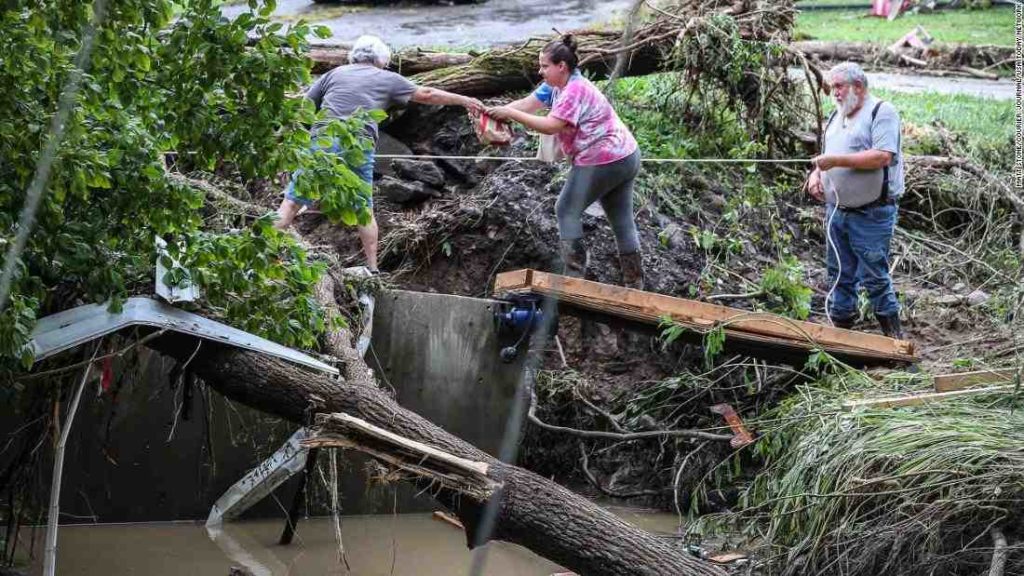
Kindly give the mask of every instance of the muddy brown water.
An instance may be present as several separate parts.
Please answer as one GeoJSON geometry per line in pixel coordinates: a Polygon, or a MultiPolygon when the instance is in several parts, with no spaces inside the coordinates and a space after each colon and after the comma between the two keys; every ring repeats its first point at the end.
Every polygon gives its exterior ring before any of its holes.
{"type": "MultiPolygon", "coordinates": [[[[214,541],[203,525],[192,523],[157,523],[61,527],[59,534],[57,574],[61,576],[172,576],[227,576],[231,566],[246,566],[257,576],[346,574],[338,559],[338,550],[333,531],[333,522],[328,518],[316,518],[302,521],[292,546],[277,545],[282,527],[282,520],[248,521],[226,525],[214,541]]],[[[466,547],[463,531],[432,518],[430,514],[348,516],[342,518],[342,538],[350,568],[347,574],[364,576],[397,576],[468,575],[473,554],[466,547]]],[[[564,569],[522,547],[502,542],[488,544],[485,574],[489,576],[546,576],[564,569]]],[[[674,515],[646,510],[623,508],[609,508],[627,521],[650,531],[674,533],[678,522],[674,515]]],[[[29,574],[41,574],[42,530],[36,530],[36,560],[29,574]]]]}

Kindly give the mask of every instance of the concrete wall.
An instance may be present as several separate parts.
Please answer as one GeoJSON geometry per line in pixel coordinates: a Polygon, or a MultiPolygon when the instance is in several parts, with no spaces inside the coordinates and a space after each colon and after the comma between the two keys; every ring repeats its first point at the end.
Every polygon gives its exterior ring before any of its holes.
{"type": "Polygon", "coordinates": [[[366,357],[372,368],[396,389],[398,402],[451,432],[496,456],[499,448],[514,394],[523,370],[523,356],[507,365],[498,358],[501,345],[493,323],[493,308],[497,305],[495,301],[457,296],[394,290],[379,296],[374,317],[372,345],[366,357]]]}
{"type": "MultiPolygon", "coordinates": [[[[115,395],[99,394],[96,382],[86,391],[68,447],[62,495],[62,522],[96,520],[103,522],[169,520],[205,518],[213,502],[228,487],[280,446],[296,426],[227,401],[217,393],[195,391],[189,420],[174,417],[183,400],[181,388],[173,389],[168,378],[173,362],[149,353],[118,368],[126,376],[115,395]]],[[[497,453],[511,401],[523,365],[500,363],[499,346],[492,324],[491,301],[445,295],[393,291],[379,296],[368,360],[386,384],[394,388],[400,403],[491,453],[497,453]]],[[[437,506],[426,496],[416,497],[411,487],[367,485],[364,460],[359,454],[345,453],[340,478],[344,513],[390,513],[397,503],[398,512],[433,510],[437,506]]],[[[277,492],[278,503],[269,498],[253,509],[251,516],[279,517],[290,502],[293,486],[288,482],[277,492]]],[[[7,407],[0,407],[0,441],[21,424],[7,407]]],[[[327,501],[319,476],[314,484],[314,503],[327,501]]]]}

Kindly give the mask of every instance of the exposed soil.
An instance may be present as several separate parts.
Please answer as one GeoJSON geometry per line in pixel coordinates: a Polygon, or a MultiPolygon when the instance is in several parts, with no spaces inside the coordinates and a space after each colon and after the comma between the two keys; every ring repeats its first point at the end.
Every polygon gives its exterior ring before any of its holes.
{"type": "MultiPolygon", "coordinates": [[[[487,297],[497,272],[526,268],[558,270],[559,260],[554,204],[565,175],[561,168],[535,162],[437,161],[446,181],[435,197],[417,203],[397,203],[376,191],[376,213],[381,230],[382,269],[388,271],[387,281],[402,289],[487,297]]],[[[667,348],[653,334],[630,334],[618,326],[562,318],[558,332],[566,364],[554,346],[545,357],[544,369],[573,375],[576,385],[541,389],[538,416],[553,424],[590,429],[609,429],[607,418],[581,404],[575,395],[582,395],[598,406],[625,408],[640,391],[657,389],[657,383],[681,374],[698,374],[704,371],[703,353],[698,346],[678,343],[667,348]]],[[[640,495],[645,502],[674,509],[673,482],[691,487],[729,452],[728,446],[713,443],[692,458],[678,479],[673,476],[681,461],[693,450],[694,442],[653,440],[629,443],[589,442],[528,426],[518,461],[527,468],[600,495],[582,472],[581,448],[589,453],[589,467],[606,494],[640,495]]],[[[680,188],[694,195],[701,208],[691,221],[675,220],[659,213],[652,203],[639,208],[638,218],[649,290],[684,297],[745,292],[777,258],[767,242],[747,241],[735,268],[721,271],[719,285],[701,286],[701,272],[708,264],[706,256],[683,231],[664,242],[664,230],[713,225],[730,193],[728,185],[705,178],[681,180],[680,188]]],[[[918,344],[923,368],[947,370],[952,360],[989,350],[1012,349],[1012,335],[992,321],[990,315],[966,305],[965,296],[973,287],[944,287],[898,271],[895,275],[906,304],[907,334],[918,344]]],[[[683,405],[664,422],[656,411],[629,421],[630,430],[721,426],[722,421],[706,409],[717,402],[731,402],[743,417],[754,417],[762,407],[774,405],[800,379],[764,368],[751,383],[747,369],[733,370],[713,386],[672,392],[673,403],[683,405]]],[[[463,113],[457,110],[419,107],[384,129],[417,154],[531,156],[524,138],[503,150],[481,149],[463,113]]],[[[792,236],[792,251],[804,264],[815,287],[813,310],[821,310],[827,285],[823,268],[821,209],[808,200],[795,202],[777,200],[785,231],[792,236]]],[[[583,222],[592,253],[589,277],[605,283],[619,284],[620,274],[612,234],[603,215],[586,214],[583,222]]],[[[363,261],[354,232],[331,224],[313,212],[298,218],[299,231],[313,244],[333,247],[353,265],[363,261]]],[[[749,224],[765,238],[770,235],[769,222],[749,224]]],[[[749,309],[755,302],[737,298],[727,304],[749,309]]],[[[378,160],[380,172],[395,173],[387,160],[378,160]]],[[[877,331],[872,319],[862,330],[877,331]]],[[[685,508],[688,500],[684,492],[680,504],[685,508]]]]}

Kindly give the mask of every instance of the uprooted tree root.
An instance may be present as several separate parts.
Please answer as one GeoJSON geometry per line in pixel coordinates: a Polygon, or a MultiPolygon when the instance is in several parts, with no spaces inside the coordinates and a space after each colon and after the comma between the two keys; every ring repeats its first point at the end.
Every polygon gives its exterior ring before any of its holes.
{"type": "MultiPolygon", "coordinates": [[[[533,427],[526,451],[526,459],[569,458],[575,453],[583,479],[604,495],[620,498],[643,497],[649,503],[684,514],[699,506],[708,510],[707,501],[694,502],[690,489],[731,454],[730,441],[735,437],[728,424],[708,407],[726,403],[740,413],[755,414],[774,405],[798,382],[810,378],[799,371],[735,355],[704,371],[684,370],[668,378],[636,381],[630,386],[613,391],[579,370],[554,368],[540,372],[528,417],[533,427]]],[[[710,509],[725,503],[719,496],[710,509]]],[[[681,347],[668,354],[685,353],[681,347]]]]}
{"type": "Polygon", "coordinates": [[[960,238],[982,247],[1007,247],[1016,245],[1020,256],[1024,257],[1024,199],[1008,184],[1007,180],[966,159],[945,157],[913,156],[908,158],[906,178],[907,195],[901,207],[904,217],[912,227],[960,238]]]}

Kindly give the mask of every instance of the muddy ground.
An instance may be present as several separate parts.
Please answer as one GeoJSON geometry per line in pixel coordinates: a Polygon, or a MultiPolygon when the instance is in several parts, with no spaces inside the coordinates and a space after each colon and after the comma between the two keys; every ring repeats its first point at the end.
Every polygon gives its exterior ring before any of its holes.
{"type": "MultiPolygon", "coordinates": [[[[410,162],[379,159],[375,193],[376,213],[381,230],[381,265],[387,282],[398,288],[487,298],[496,273],[523,268],[559,270],[558,241],[554,204],[565,176],[565,168],[533,162],[457,161],[410,162]]],[[[707,369],[700,346],[678,343],[666,347],[656,334],[631,334],[620,326],[562,318],[557,329],[565,360],[553,344],[543,358],[549,376],[538,381],[539,417],[549,423],[585,429],[609,429],[608,416],[579,402],[580,395],[610,413],[630,430],[715,427],[722,424],[706,407],[719,402],[731,402],[744,417],[753,418],[761,408],[773,406],[801,380],[789,371],[726,353],[722,364],[737,366],[715,373],[713,383],[700,375],[707,369]],[[679,384],[665,385],[680,374],[679,384]]],[[[520,465],[594,495],[630,496],[638,503],[674,509],[677,503],[673,485],[692,486],[730,451],[728,446],[712,444],[695,453],[682,473],[675,472],[697,444],[688,440],[650,440],[622,443],[586,441],[528,425],[519,457],[520,465]],[[582,450],[589,454],[589,481],[582,465],[582,450]]],[[[746,291],[777,258],[768,243],[746,242],[730,269],[720,271],[718,282],[711,287],[701,280],[709,258],[686,233],[692,224],[701,227],[716,219],[733,190],[707,178],[680,180],[677,194],[691,197],[700,208],[691,221],[665,216],[654,203],[636,207],[649,291],[689,298],[746,291]]],[[[968,285],[941,285],[897,270],[894,275],[905,304],[907,336],[916,342],[925,370],[947,371],[953,359],[1013,348],[1012,335],[981,309],[967,305],[968,285]]],[[[385,126],[381,152],[447,155],[532,156],[531,141],[524,136],[505,149],[483,149],[477,142],[462,110],[418,107],[385,126]]],[[[825,322],[820,314],[826,290],[820,208],[796,189],[776,200],[785,230],[793,237],[792,250],[804,266],[814,292],[812,321],[825,322]]],[[[613,238],[604,216],[597,212],[584,216],[584,226],[592,252],[591,279],[614,284],[621,282],[613,238]]],[[[316,211],[299,216],[297,228],[311,244],[336,250],[351,264],[363,263],[354,232],[331,224],[316,211]]],[[[738,299],[727,302],[739,308],[753,308],[755,300],[738,299]]],[[[768,236],[768,223],[751,222],[749,227],[768,236]]],[[[270,207],[279,201],[270,189],[261,200],[270,207]]],[[[872,318],[859,329],[879,332],[872,318]]],[[[685,510],[688,500],[685,491],[679,494],[679,505],[685,510]]],[[[727,492],[717,500],[727,504],[727,492]]]]}

